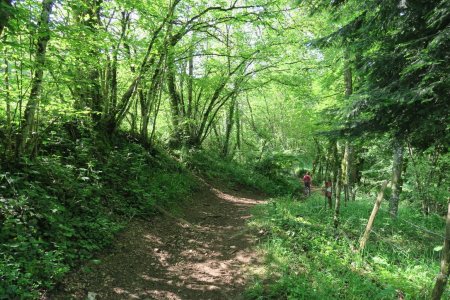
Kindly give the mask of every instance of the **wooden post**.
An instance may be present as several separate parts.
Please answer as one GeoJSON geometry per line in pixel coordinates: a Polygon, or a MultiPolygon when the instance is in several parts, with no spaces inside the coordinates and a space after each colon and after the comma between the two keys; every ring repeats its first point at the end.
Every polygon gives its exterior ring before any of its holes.
{"type": "Polygon", "coordinates": [[[368,239],[373,226],[374,220],[381,205],[382,200],[384,195],[384,192],[389,181],[385,180],[382,184],[381,188],[379,192],[376,200],[371,214],[369,219],[363,236],[360,241],[360,246],[359,250],[361,253],[364,249],[368,239]]]}

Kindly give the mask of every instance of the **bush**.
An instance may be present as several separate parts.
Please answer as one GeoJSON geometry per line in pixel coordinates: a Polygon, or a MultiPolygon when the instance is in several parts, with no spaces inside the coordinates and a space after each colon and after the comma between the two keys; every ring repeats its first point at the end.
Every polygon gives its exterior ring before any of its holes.
{"type": "Polygon", "coordinates": [[[113,145],[99,144],[97,138],[81,137],[75,141],[61,139],[65,147],[42,149],[44,153],[33,161],[24,161],[18,170],[3,170],[0,174],[0,221],[2,225],[0,229],[0,299],[20,298],[22,299],[37,298],[40,290],[50,288],[71,268],[76,265],[78,261],[91,258],[95,252],[110,245],[115,235],[127,222],[132,216],[145,216],[155,213],[153,206],[157,202],[160,206],[173,207],[187,197],[196,183],[183,168],[161,152],[151,155],[141,146],[130,142],[122,137],[113,145]]]}
{"type": "Polygon", "coordinates": [[[271,196],[292,194],[298,187],[298,183],[295,178],[285,174],[281,174],[261,172],[261,166],[255,167],[248,164],[240,164],[235,161],[221,158],[217,154],[205,151],[201,151],[191,150],[186,159],[186,164],[188,168],[200,173],[205,177],[218,181],[221,181],[232,188],[240,185],[254,190],[261,191],[271,196]]]}

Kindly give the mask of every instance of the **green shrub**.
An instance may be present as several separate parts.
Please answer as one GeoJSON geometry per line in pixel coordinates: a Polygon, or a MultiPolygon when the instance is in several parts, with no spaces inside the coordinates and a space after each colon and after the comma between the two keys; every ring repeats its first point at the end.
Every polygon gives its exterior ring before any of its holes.
{"type": "Polygon", "coordinates": [[[298,181],[294,178],[287,174],[277,174],[277,172],[261,172],[261,166],[257,167],[249,164],[240,164],[232,160],[227,160],[220,157],[215,153],[204,151],[197,151],[193,150],[187,155],[186,162],[187,167],[202,174],[202,176],[218,181],[221,181],[232,188],[240,185],[252,189],[264,192],[271,196],[292,194],[298,187],[298,181]]]}
{"type": "Polygon", "coordinates": [[[62,137],[61,142],[65,147],[43,148],[43,154],[33,161],[24,161],[19,169],[0,172],[0,223],[0,299],[20,298],[24,299],[37,298],[41,289],[49,289],[71,268],[80,261],[91,258],[95,252],[109,246],[115,235],[131,217],[155,214],[154,203],[174,209],[188,195],[197,183],[183,168],[161,152],[150,155],[146,149],[123,138],[118,138],[113,145],[99,143],[97,138],[81,137],[75,142],[62,137]]]}

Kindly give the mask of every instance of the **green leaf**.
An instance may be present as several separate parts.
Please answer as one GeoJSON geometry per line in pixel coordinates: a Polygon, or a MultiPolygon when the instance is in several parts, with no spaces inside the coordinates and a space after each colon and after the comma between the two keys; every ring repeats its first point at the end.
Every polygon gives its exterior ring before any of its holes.
{"type": "Polygon", "coordinates": [[[441,245],[439,246],[437,246],[433,248],[433,251],[438,252],[442,250],[443,248],[443,246],[441,245]]]}

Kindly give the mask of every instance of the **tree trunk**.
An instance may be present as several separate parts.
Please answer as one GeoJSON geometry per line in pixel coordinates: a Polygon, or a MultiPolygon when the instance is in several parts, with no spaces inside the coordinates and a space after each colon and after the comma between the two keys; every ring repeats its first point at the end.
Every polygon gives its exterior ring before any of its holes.
{"type": "Polygon", "coordinates": [[[321,181],[323,179],[318,174],[317,169],[320,169],[322,156],[322,152],[321,150],[320,143],[316,140],[318,139],[314,139],[314,140],[316,147],[316,153],[315,157],[313,161],[312,171],[312,175],[316,177],[319,180],[317,181],[321,181]]]}
{"type": "Polygon", "coordinates": [[[33,132],[35,128],[35,117],[41,94],[42,88],[42,84],[46,59],[47,44],[50,39],[49,24],[50,20],[50,16],[54,2],[54,0],[44,0],[42,4],[42,9],[38,25],[38,33],[36,54],[34,72],[31,84],[31,90],[28,102],[27,103],[24,115],[21,131],[20,141],[18,145],[19,149],[19,153],[23,153],[27,151],[27,143],[31,140],[30,136],[33,132]]]}
{"type": "Polygon", "coordinates": [[[324,175],[324,179],[327,181],[331,181],[331,177],[329,173],[331,172],[329,172],[330,166],[330,158],[328,153],[327,152],[325,159],[326,159],[325,166],[324,175]]]}
{"type": "Polygon", "coordinates": [[[141,118],[140,135],[141,141],[145,142],[147,140],[148,134],[149,113],[148,108],[147,102],[149,97],[147,93],[151,93],[151,91],[144,92],[141,88],[138,92],[138,97],[141,109],[140,111],[141,113],[141,118]]]}
{"type": "Polygon", "coordinates": [[[351,146],[349,141],[346,141],[345,145],[344,158],[344,164],[345,172],[344,174],[345,202],[349,201],[352,194],[353,186],[352,178],[353,166],[353,147],[351,146]]]}
{"type": "Polygon", "coordinates": [[[13,1],[9,0],[0,0],[0,35],[2,34],[4,27],[6,27],[10,16],[12,8],[11,3],[13,1]]]}
{"type": "Polygon", "coordinates": [[[176,71],[174,54],[172,49],[168,49],[168,57],[167,64],[168,62],[167,78],[167,82],[170,99],[170,104],[171,118],[173,129],[169,143],[171,148],[180,148],[183,142],[182,139],[183,136],[181,126],[181,110],[180,108],[181,98],[180,94],[177,89],[176,84],[176,76],[175,71],[176,71]]]}
{"type": "Polygon", "coordinates": [[[154,137],[156,130],[156,124],[158,116],[160,110],[162,95],[162,88],[161,88],[163,80],[162,76],[161,76],[159,84],[160,88],[159,87],[159,92],[157,98],[157,103],[156,101],[154,116],[152,124],[152,129],[149,141],[149,145],[151,146],[153,142],[154,137]]]}
{"type": "Polygon", "coordinates": [[[435,285],[433,289],[432,296],[432,300],[440,300],[447,284],[448,278],[450,275],[450,199],[448,199],[448,209],[446,221],[446,230],[444,243],[441,256],[441,261],[440,272],[437,277],[435,285]]]}
{"type": "Polygon", "coordinates": [[[333,193],[335,200],[337,195],[336,190],[338,183],[340,171],[340,167],[338,155],[337,142],[333,141],[332,142],[331,148],[332,158],[332,166],[333,178],[332,183],[333,181],[332,188],[332,195],[333,193]]]}
{"type": "Polygon", "coordinates": [[[148,137],[148,128],[150,120],[150,116],[154,109],[157,104],[158,99],[158,95],[161,88],[161,84],[164,70],[165,54],[162,53],[155,68],[151,79],[150,86],[145,94],[142,90],[139,90],[139,96],[141,108],[141,117],[142,121],[141,132],[141,139],[144,144],[146,144],[149,142],[148,137]]]}
{"type": "Polygon", "coordinates": [[[381,203],[383,199],[385,190],[388,183],[386,179],[382,184],[381,188],[376,199],[372,212],[370,216],[364,233],[363,236],[360,241],[360,246],[359,250],[360,252],[364,251],[370,233],[372,229],[375,218],[378,212],[381,205],[381,203]]]}
{"type": "Polygon", "coordinates": [[[360,164],[358,158],[358,152],[356,147],[352,147],[352,160],[350,177],[351,187],[351,201],[355,201],[356,199],[356,195],[358,188],[359,179],[358,173],[359,175],[359,168],[360,164]]]}
{"type": "Polygon", "coordinates": [[[337,173],[336,187],[335,204],[335,209],[333,221],[335,230],[337,230],[337,229],[339,225],[340,204],[341,200],[341,179],[340,181],[341,175],[341,168],[338,168],[337,173]]]}
{"type": "Polygon", "coordinates": [[[180,0],[175,0],[171,5],[168,13],[163,21],[153,33],[152,35],[146,51],[136,75],[118,101],[117,106],[115,110],[111,110],[110,114],[103,116],[99,124],[101,128],[105,129],[107,134],[112,134],[118,128],[130,109],[133,97],[134,97],[142,80],[149,69],[154,63],[156,58],[153,50],[157,40],[164,27],[167,25],[166,38],[163,43],[164,55],[167,55],[168,47],[168,40],[167,38],[170,34],[172,27],[172,23],[168,21],[172,18],[175,8],[180,2],[180,0]]]}
{"type": "Polygon", "coordinates": [[[9,75],[10,71],[9,67],[9,63],[7,59],[5,59],[4,62],[5,66],[4,75],[5,91],[6,113],[6,129],[5,150],[5,157],[8,157],[9,151],[11,150],[12,144],[11,138],[12,130],[12,122],[11,105],[10,88],[9,75]]]}
{"type": "Polygon", "coordinates": [[[401,178],[403,166],[403,144],[397,139],[395,139],[393,147],[393,156],[392,179],[392,193],[391,198],[389,204],[389,211],[392,218],[396,218],[398,213],[399,198],[401,191],[401,184],[402,180],[401,178]]]}
{"type": "MultiPolygon", "coordinates": [[[[352,147],[347,140],[345,144],[344,161],[344,166],[345,170],[344,177],[344,184],[345,204],[349,201],[350,196],[352,192],[351,180],[352,158],[352,147]]],[[[345,94],[345,98],[349,98],[353,92],[352,71],[350,62],[350,58],[349,49],[345,47],[344,58],[344,72],[345,94]]]]}
{"type": "Polygon", "coordinates": [[[117,105],[118,96],[117,92],[118,88],[118,81],[117,77],[118,71],[118,55],[123,39],[125,38],[131,13],[123,11],[121,14],[121,32],[120,37],[116,45],[112,47],[112,58],[110,66],[110,76],[109,85],[110,89],[109,93],[110,97],[109,101],[113,110],[115,110],[117,105]]]}
{"type": "Polygon", "coordinates": [[[195,34],[192,34],[191,44],[189,50],[188,72],[188,100],[187,115],[190,119],[192,117],[193,103],[193,88],[194,68],[194,64],[193,60],[194,54],[194,40],[195,34]]]}
{"type": "Polygon", "coordinates": [[[236,106],[236,95],[234,95],[230,104],[226,120],[225,138],[223,143],[222,154],[223,157],[227,157],[229,153],[229,147],[231,134],[234,123],[234,119],[236,106]]]}
{"type": "Polygon", "coordinates": [[[240,103],[236,102],[236,108],[235,112],[236,116],[235,115],[236,123],[236,146],[239,151],[241,150],[241,134],[242,132],[241,128],[240,113],[240,109],[239,104],[240,103]]]}
{"type": "Polygon", "coordinates": [[[109,80],[106,87],[102,89],[101,80],[100,64],[98,62],[103,49],[102,49],[91,39],[99,33],[100,17],[100,7],[103,0],[81,0],[79,6],[74,10],[74,16],[78,25],[82,27],[87,37],[86,42],[87,52],[87,56],[82,55],[77,58],[77,63],[74,71],[76,75],[74,79],[77,83],[73,88],[76,94],[76,100],[74,104],[75,109],[85,110],[87,107],[91,109],[91,116],[95,123],[99,122],[103,110],[104,110],[102,101],[103,97],[103,92],[108,93],[116,72],[115,68],[117,64],[114,61],[114,52],[112,63],[108,55],[108,66],[105,71],[104,76],[105,81],[109,80]]]}

